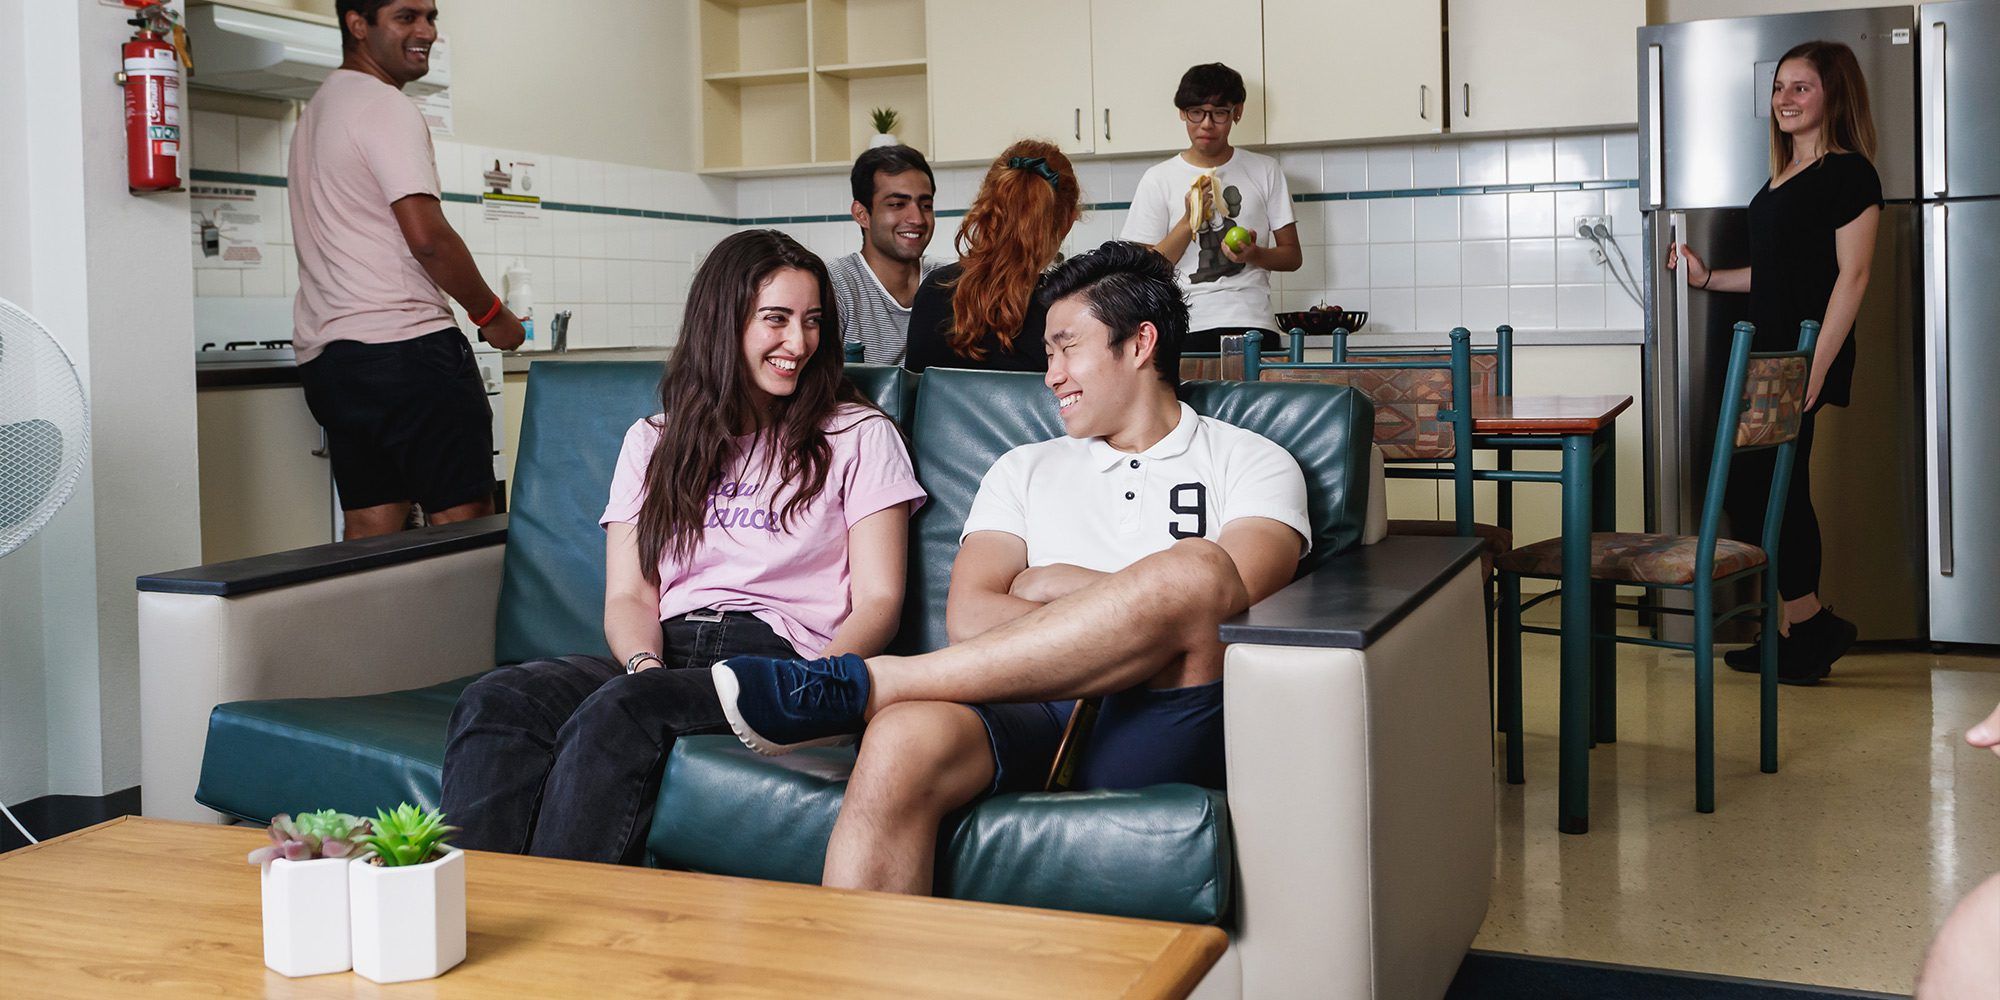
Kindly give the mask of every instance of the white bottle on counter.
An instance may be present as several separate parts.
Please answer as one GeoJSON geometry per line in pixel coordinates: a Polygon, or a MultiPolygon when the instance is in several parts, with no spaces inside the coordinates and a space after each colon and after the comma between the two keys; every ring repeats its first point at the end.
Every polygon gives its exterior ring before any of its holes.
{"type": "Polygon", "coordinates": [[[523,322],[526,336],[522,349],[528,349],[534,339],[532,272],[521,259],[517,258],[512,261],[503,278],[505,308],[523,322]]]}

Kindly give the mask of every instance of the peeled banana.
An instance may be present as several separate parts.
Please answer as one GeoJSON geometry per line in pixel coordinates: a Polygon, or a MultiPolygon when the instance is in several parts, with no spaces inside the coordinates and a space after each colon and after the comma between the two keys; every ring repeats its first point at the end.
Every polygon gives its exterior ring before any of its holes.
{"type": "Polygon", "coordinates": [[[1223,216],[1223,203],[1221,183],[1212,171],[1204,171],[1196,176],[1186,196],[1188,217],[1190,229],[1198,232],[1206,226],[1211,215],[1219,217],[1223,216]]]}

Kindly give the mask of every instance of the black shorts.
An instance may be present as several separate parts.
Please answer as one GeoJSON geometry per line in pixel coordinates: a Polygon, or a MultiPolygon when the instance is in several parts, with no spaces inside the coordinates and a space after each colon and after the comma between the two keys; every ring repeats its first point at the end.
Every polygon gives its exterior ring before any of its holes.
{"type": "Polygon", "coordinates": [[[345,511],[411,501],[430,513],[492,497],[494,489],[491,409],[467,339],[454,327],[408,340],[384,344],[336,341],[298,369],[309,409],[326,432],[335,481],[345,511]]]}
{"type": "MultiPolygon", "coordinates": [[[[1226,787],[1222,710],[1223,681],[1168,690],[1138,687],[1104,697],[1098,717],[1081,750],[1074,785],[1076,789],[1132,789],[1167,783],[1188,783],[1218,789],[1226,787]]],[[[995,764],[995,777],[986,794],[1043,790],[1074,701],[1040,703],[979,704],[971,706],[986,728],[995,764]]]]}

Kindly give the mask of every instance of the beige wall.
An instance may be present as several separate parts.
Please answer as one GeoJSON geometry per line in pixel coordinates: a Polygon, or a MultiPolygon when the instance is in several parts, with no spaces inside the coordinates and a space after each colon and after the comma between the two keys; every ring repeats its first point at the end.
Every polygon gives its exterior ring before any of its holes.
{"type": "MultiPolygon", "coordinates": [[[[692,0],[439,0],[440,29],[452,42],[456,141],[471,145],[545,153],[663,169],[693,171],[699,162],[694,17],[692,0]]],[[[332,16],[335,0],[265,0],[271,5],[332,16]]]]}

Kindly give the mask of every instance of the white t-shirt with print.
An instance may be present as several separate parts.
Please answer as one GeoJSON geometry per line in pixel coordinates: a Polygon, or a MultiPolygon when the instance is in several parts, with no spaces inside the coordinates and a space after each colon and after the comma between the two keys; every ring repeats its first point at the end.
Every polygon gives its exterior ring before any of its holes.
{"type": "Polygon", "coordinates": [[[1061,438],[1019,446],[1004,454],[983,477],[960,538],[982,531],[1003,531],[1025,540],[1030,568],[1060,563],[1114,573],[1187,537],[1219,538],[1226,524],[1245,517],[1264,517],[1291,526],[1300,536],[1302,554],[1311,543],[1305,484],[1299,465],[1285,449],[1256,433],[1196,413],[1183,402],[1174,430],[1140,454],[1121,452],[1102,439],[1061,438]]]}
{"type": "MultiPolygon", "coordinates": [[[[1234,225],[1256,231],[1259,246],[1275,247],[1274,231],[1296,222],[1286,179],[1276,159],[1238,147],[1229,160],[1214,171],[1222,186],[1225,219],[1219,222],[1212,217],[1194,236],[1176,268],[1190,307],[1190,330],[1243,327],[1273,329],[1270,271],[1230,260],[1221,251],[1221,236],[1234,225]]],[[[1153,245],[1160,242],[1185,213],[1187,192],[1203,170],[1177,155],[1148,169],[1139,182],[1120,238],[1153,245]]]]}

